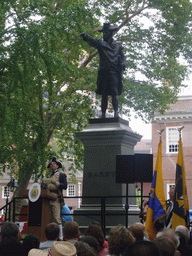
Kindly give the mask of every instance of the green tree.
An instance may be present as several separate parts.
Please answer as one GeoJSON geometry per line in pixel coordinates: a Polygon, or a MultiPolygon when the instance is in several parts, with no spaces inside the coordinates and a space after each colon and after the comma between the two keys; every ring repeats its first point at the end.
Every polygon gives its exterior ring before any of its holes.
{"type": "Polygon", "coordinates": [[[123,44],[124,49],[127,60],[127,69],[124,73],[124,91],[120,99],[122,113],[129,115],[130,109],[135,109],[138,115],[145,120],[149,120],[156,110],[163,111],[167,109],[168,105],[176,100],[180,87],[184,86],[183,82],[190,72],[192,51],[191,46],[191,23],[192,5],[189,0],[131,0],[127,1],[123,0],[114,1],[110,0],[75,0],[71,1],[65,0],[11,0],[0,2],[0,113],[0,159],[1,163],[8,163],[15,167],[19,185],[16,195],[20,195],[27,186],[30,177],[38,172],[42,173],[46,168],[46,161],[52,155],[50,142],[52,137],[55,137],[61,152],[65,151],[70,158],[71,152],[74,156],[74,163],[78,168],[82,168],[83,156],[83,146],[75,136],[75,132],[81,130],[87,123],[88,118],[93,117],[94,110],[92,106],[92,93],[95,89],[98,63],[98,56],[96,51],[85,43],[78,35],[83,32],[98,38],[102,37],[102,33],[96,33],[101,25],[100,20],[112,23],[120,27],[114,39],[123,44]],[[185,65],[180,63],[180,58],[185,61],[185,65]]]}
{"type": "MultiPolygon", "coordinates": [[[[50,152],[51,147],[49,143],[54,133],[60,137],[63,129],[66,135],[62,139],[67,141],[66,148],[71,147],[71,135],[76,131],[80,131],[86,124],[88,119],[92,114],[91,99],[88,93],[83,93],[84,89],[91,91],[92,83],[85,85],[85,81],[79,68],[80,57],[82,50],[81,44],[79,42],[79,34],[83,28],[98,26],[91,13],[86,7],[86,1],[16,1],[12,1],[1,1],[0,5],[1,13],[1,27],[0,34],[1,60],[0,69],[1,73],[0,88],[0,106],[1,110],[0,123],[1,123],[0,130],[1,135],[0,140],[1,163],[9,163],[14,170],[18,181],[19,187],[16,192],[16,195],[20,196],[22,192],[27,186],[30,178],[38,172],[43,173],[46,168],[46,162],[54,152],[50,152]]],[[[74,143],[79,153],[76,158],[80,158],[77,162],[77,167],[82,157],[82,145],[74,139],[74,143]]],[[[88,76],[91,78],[91,72],[88,76]]]]}

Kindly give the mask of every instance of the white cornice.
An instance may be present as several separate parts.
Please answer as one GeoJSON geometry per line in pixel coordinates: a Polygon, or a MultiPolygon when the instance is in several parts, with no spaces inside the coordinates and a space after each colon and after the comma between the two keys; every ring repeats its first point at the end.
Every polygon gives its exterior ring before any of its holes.
{"type": "Polygon", "coordinates": [[[154,117],[152,122],[159,122],[163,121],[166,122],[164,121],[170,122],[170,121],[174,122],[185,121],[192,121],[192,113],[188,114],[184,114],[178,115],[180,114],[166,115],[157,115],[154,117]]]}
{"type": "Polygon", "coordinates": [[[187,95],[183,96],[180,96],[179,95],[178,100],[192,100],[192,95],[187,95]]]}
{"type": "MultiPolygon", "coordinates": [[[[173,110],[169,109],[168,111],[163,114],[161,114],[158,112],[156,112],[154,117],[152,121],[153,122],[177,122],[188,121],[186,122],[192,121],[192,113],[191,108],[189,109],[187,109],[187,105],[185,110],[173,110]]],[[[180,96],[178,97],[178,101],[191,101],[192,104],[192,95],[187,95],[185,96],[180,96]]]]}

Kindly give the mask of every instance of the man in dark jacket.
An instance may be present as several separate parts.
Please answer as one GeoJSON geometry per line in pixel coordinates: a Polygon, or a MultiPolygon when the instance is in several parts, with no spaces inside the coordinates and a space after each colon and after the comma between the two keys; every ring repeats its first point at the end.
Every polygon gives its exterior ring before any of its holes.
{"type": "Polygon", "coordinates": [[[169,193],[169,197],[171,198],[166,201],[167,209],[166,217],[165,221],[165,225],[167,228],[171,228],[172,226],[172,219],[173,209],[174,201],[175,187],[171,187],[169,193]]]}
{"type": "Polygon", "coordinates": [[[102,101],[101,105],[102,113],[102,118],[105,118],[106,108],[107,110],[108,96],[111,95],[112,97],[112,103],[114,111],[114,117],[118,117],[118,95],[121,95],[122,91],[122,77],[121,75],[123,70],[125,70],[125,65],[126,63],[124,55],[122,46],[116,43],[113,39],[113,33],[119,29],[113,26],[108,23],[104,23],[102,28],[98,32],[103,32],[103,40],[95,39],[83,33],[79,36],[82,36],[83,40],[87,42],[90,46],[94,47],[98,50],[100,58],[99,70],[98,71],[97,88],[96,93],[102,95],[102,101]]]}

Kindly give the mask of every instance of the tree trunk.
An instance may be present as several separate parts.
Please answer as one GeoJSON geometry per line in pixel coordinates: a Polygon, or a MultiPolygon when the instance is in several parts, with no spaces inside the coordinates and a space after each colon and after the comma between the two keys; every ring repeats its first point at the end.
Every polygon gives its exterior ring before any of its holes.
{"type": "MultiPolygon", "coordinates": [[[[29,182],[33,171],[33,170],[32,166],[31,169],[27,171],[25,179],[20,179],[18,182],[18,187],[14,193],[13,196],[13,198],[20,197],[22,197],[22,194],[25,189],[27,189],[28,185],[29,182]]],[[[11,218],[12,221],[13,219],[13,214],[20,214],[20,209],[21,211],[22,206],[27,205],[28,205],[28,201],[27,203],[26,199],[15,199],[15,212],[12,211],[11,218]]],[[[19,215],[15,215],[15,221],[18,221],[19,219],[19,215]]]]}

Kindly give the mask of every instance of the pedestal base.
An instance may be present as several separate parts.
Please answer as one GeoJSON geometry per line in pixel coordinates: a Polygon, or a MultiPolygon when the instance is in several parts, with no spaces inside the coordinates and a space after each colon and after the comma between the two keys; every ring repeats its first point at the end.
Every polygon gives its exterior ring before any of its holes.
{"type": "MultiPolygon", "coordinates": [[[[74,220],[78,222],[79,226],[89,226],[93,220],[100,222],[103,226],[102,228],[115,226],[119,224],[125,225],[126,223],[125,208],[126,184],[118,183],[116,181],[116,155],[134,155],[134,147],[141,138],[139,134],[134,133],[129,126],[127,121],[120,118],[105,118],[103,119],[91,119],[83,131],[76,133],[77,137],[83,142],[85,150],[84,151],[84,163],[83,186],[83,193],[82,206],[78,209],[74,211],[74,220]],[[105,203],[101,202],[101,198],[105,197],[105,203]],[[100,207],[105,204],[105,211],[100,207]],[[106,217],[101,220],[101,210],[102,212],[102,216],[106,217]]],[[[139,220],[139,210],[136,205],[135,197],[129,197],[128,204],[130,205],[129,214],[133,213],[136,215],[128,215],[128,224],[131,225],[139,220]]],[[[129,196],[135,196],[135,184],[129,184],[128,191],[129,196]]]]}

